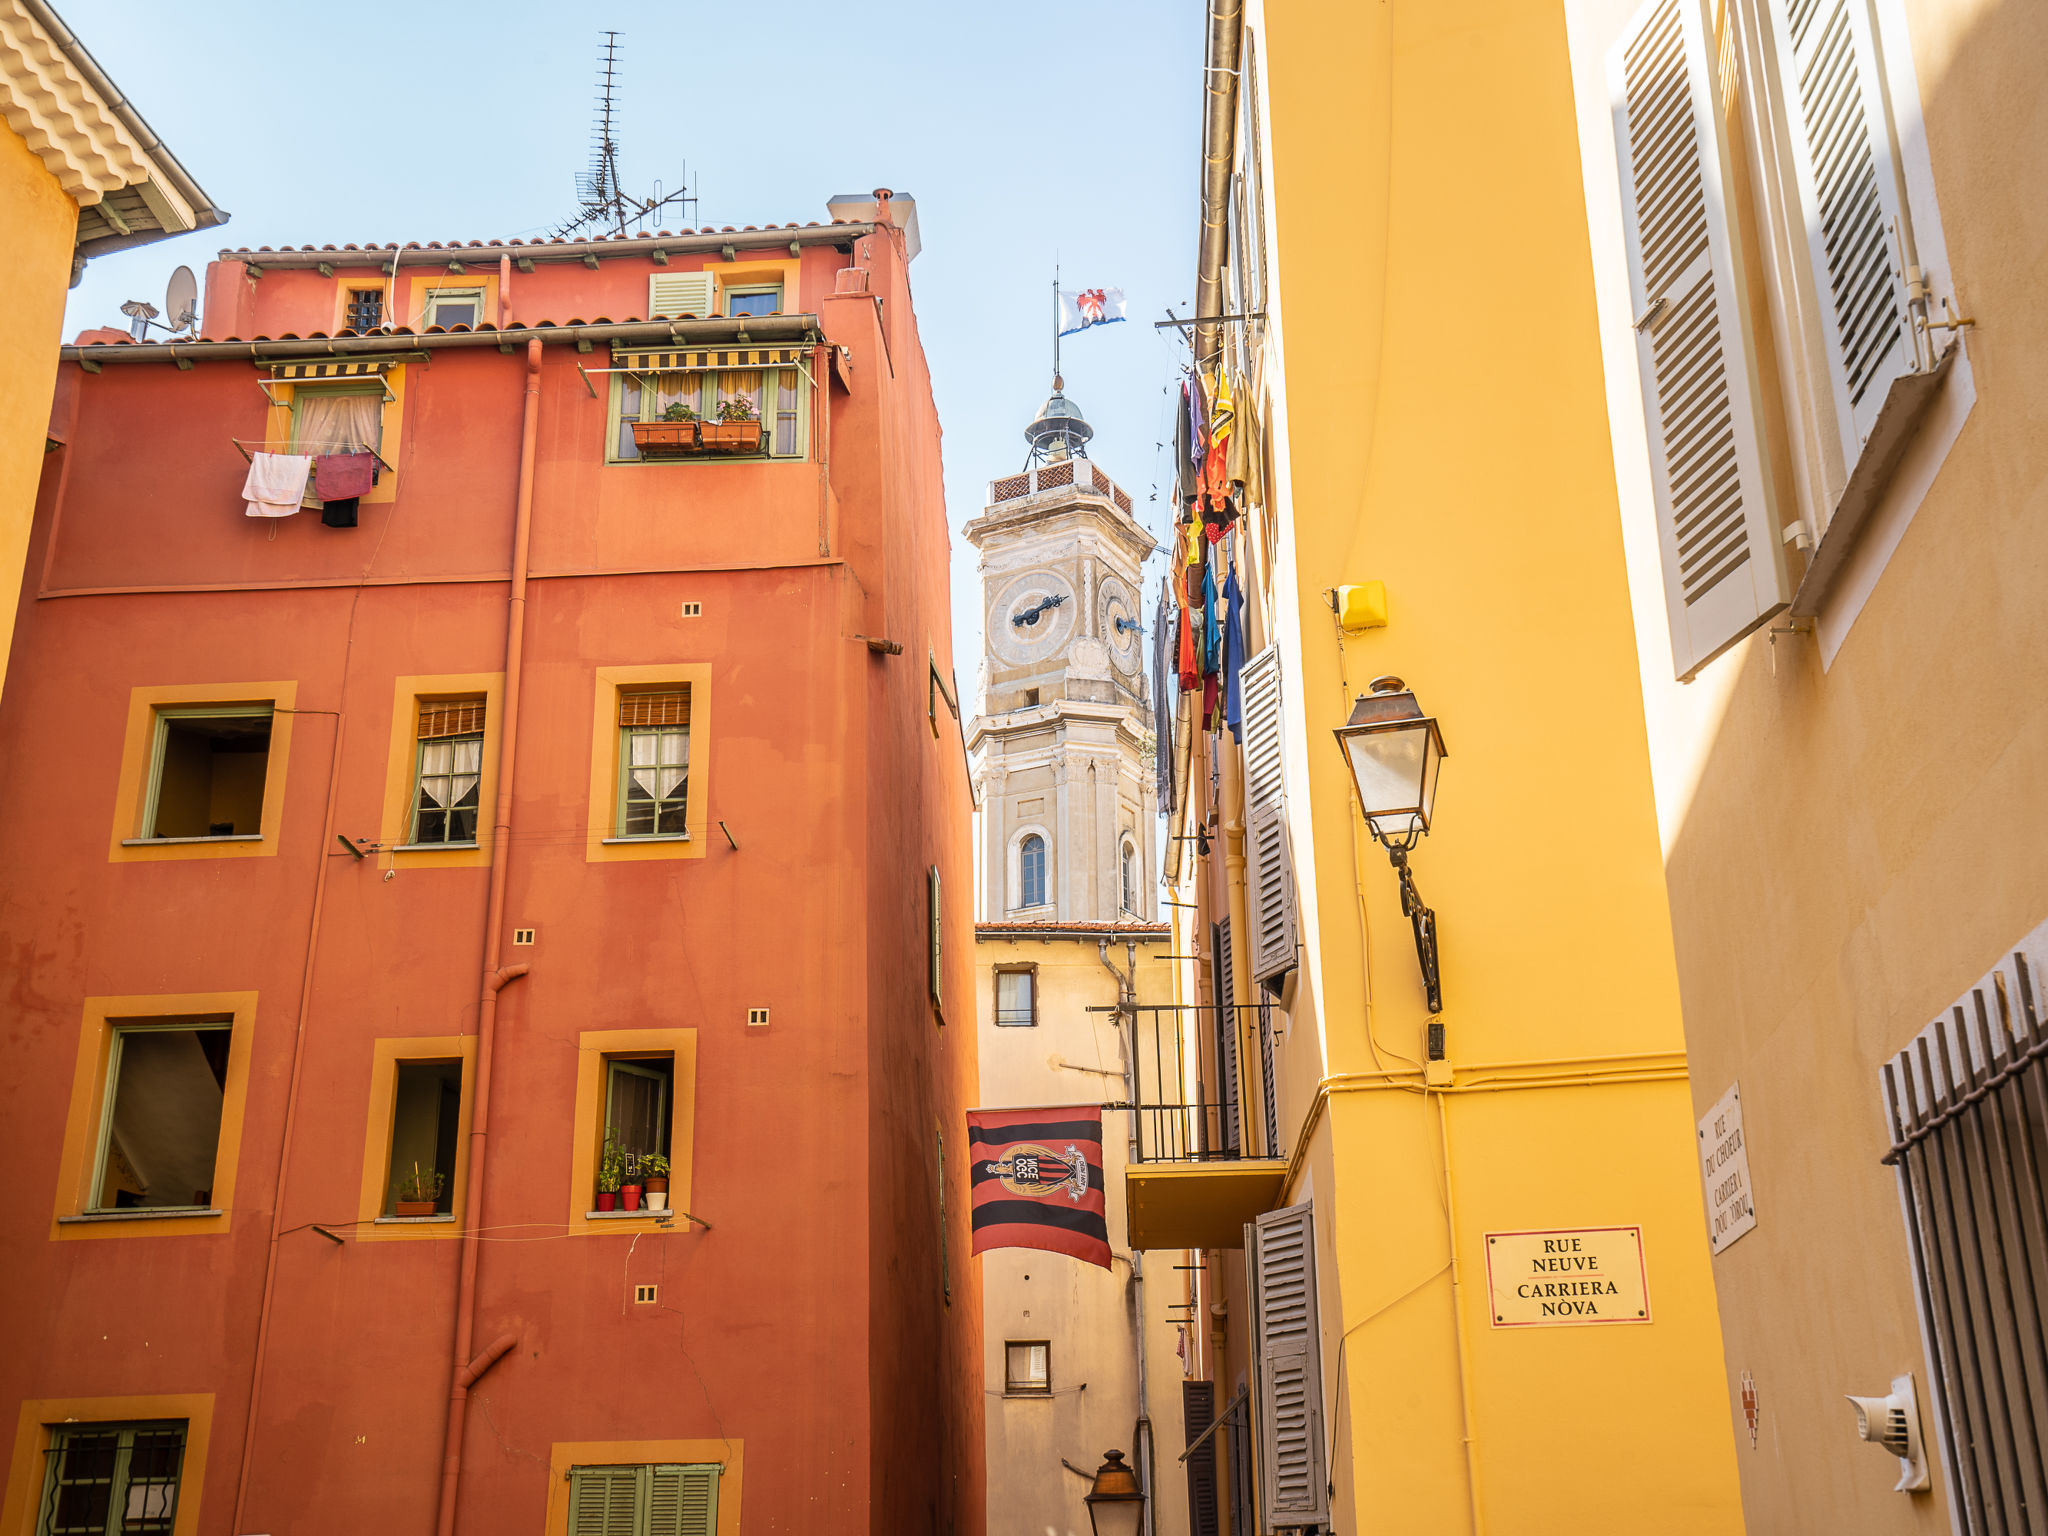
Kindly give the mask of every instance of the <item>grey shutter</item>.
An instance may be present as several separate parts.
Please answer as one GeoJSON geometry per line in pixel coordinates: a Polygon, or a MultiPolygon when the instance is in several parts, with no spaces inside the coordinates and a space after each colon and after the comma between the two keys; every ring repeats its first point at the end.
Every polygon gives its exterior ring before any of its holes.
{"type": "Polygon", "coordinates": [[[1847,465],[1853,468],[1894,378],[1916,369],[1901,262],[1901,243],[1911,237],[1903,218],[1900,180],[1868,0],[1772,0],[1769,5],[1812,268],[1847,465]]]}
{"type": "Polygon", "coordinates": [[[711,317],[714,309],[713,275],[702,271],[690,273],[658,273],[649,278],[648,317],[678,318],[683,316],[711,317]]]}
{"type": "Polygon", "coordinates": [[[1248,1230],[1255,1361],[1259,1387],[1258,1436],[1261,1472],[1261,1530],[1289,1529],[1329,1523],[1328,1483],[1324,1447],[1325,1422],[1317,1309],[1312,1203],[1259,1215],[1248,1230]]]}
{"type": "Polygon", "coordinates": [[[571,1476],[570,1514],[568,1536],[638,1536],[638,1499],[641,1468],[631,1466],[572,1467],[571,1476]]]}
{"type": "MultiPolygon", "coordinates": [[[[1192,1536],[1219,1536],[1215,1440],[1214,1435],[1187,1456],[1186,1465],[1188,1489],[1189,1530],[1192,1536]]],[[[1214,1415],[1214,1385],[1208,1380],[1183,1380],[1184,1444],[1191,1444],[1212,1426],[1214,1415]]]]}
{"type": "Polygon", "coordinates": [[[1676,674],[1683,681],[1787,604],[1787,589],[1779,529],[1757,418],[1757,384],[1742,271],[1734,259],[1727,199],[1731,165],[1713,84],[1702,0],[1652,0],[1632,20],[1609,58],[1609,80],[1618,151],[1623,219],[1666,599],[1676,674]]]}
{"type": "Polygon", "coordinates": [[[645,1536],[713,1536],[716,1525],[717,1480],[721,1469],[715,1465],[660,1465],[650,1468],[645,1536]]]}
{"type": "Polygon", "coordinates": [[[1239,1044],[1234,995],[1232,931],[1227,917],[1212,926],[1212,953],[1215,1047],[1217,1064],[1216,1098],[1222,1151],[1229,1156],[1240,1156],[1242,1148],[1241,1076],[1239,1044]]]}
{"type": "Polygon", "coordinates": [[[1281,728],[1283,693],[1279,651],[1271,645],[1250,659],[1241,673],[1242,731],[1247,827],[1247,891],[1251,926],[1250,973],[1255,981],[1266,981],[1293,969],[1296,963],[1296,909],[1285,810],[1281,728]]]}

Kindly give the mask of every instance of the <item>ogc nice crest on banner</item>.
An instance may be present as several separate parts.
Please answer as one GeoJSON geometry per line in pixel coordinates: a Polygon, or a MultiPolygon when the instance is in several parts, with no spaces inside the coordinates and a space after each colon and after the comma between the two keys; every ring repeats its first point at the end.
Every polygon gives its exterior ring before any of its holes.
{"type": "Polygon", "coordinates": [[[973,1201],[972,1252],[1010,1247],[1052,1250],[1109,1269],[1111,1254],[1106,1227],[1102,1161],[1101,1109],[1091,1106],[968,1111],[973,1201]]]}

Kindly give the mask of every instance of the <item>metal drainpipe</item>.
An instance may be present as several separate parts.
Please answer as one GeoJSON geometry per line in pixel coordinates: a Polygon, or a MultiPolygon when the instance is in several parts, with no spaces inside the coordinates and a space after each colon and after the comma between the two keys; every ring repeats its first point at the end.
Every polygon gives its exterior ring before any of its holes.
{"type": "Polygon", "coordinates": [[[467,1401],[471,1384],[517,1341],[509,1334],[472,1359],[475,1303],[483,1210],[497,997],[504,986],[527,972],[527,965],[500,967],[519,713],[542,347],[539,337],[529,339],[505,653],[504,712],[501,733],[475,1066],[476,1101],[472,1112],[451,1384],[444,1433],[444,1459],[436,1526],[439,1536],[452,1536],[455,1524],[467,1401]]]}
{"type": "MultiPolygon", "coordinates": [[[[1137,1401],[1134,1448],[1138,1458],[1139,1483],[1146,1496],[1142,1508],[1144,1536],[1154,1536],[1156,1499],[1153,1484],[1154,1459],[1152,1426],[1149,1413],[1142,1253],[1134,1247],[1130,1255],[1132,1305],[1134,1309],[1137,1401]]],[[[1125,1017],[1130,1021],[1130,1044],[1125,1053],[1124,1072],[1126,1102],[1132,1105],[1126,1164],[1137,1159],[1138,1150],[1135,1072],[1136,1035],[1135,942],[1126,941],[1128,972],[1119,971],[1109,957],[1108,940],[1098,940],[1098,959],[1117,980],[1120,1036],[1125,1017]]]]}
{"type": "Polygon", "coordinates": [[[509,328],[511,311],[512,265],[510,254],[501,255],[499,262],[499,282],[497,312],[499,330],[509,328]]]}
{"type": "MultiPolygon", "coordinates": [[[[1227,206],[1233,165],[1242,16],[1242,0],[1210,0],[1208,41],[1205,64],[1201,221],[1196,300],[1196,317],[1212,319],[1222,313],[1221,272],[1227,252],[1227,206]]],[[[1218,327],[1212,324],[1196,326],[1196,362],[1205,363],[1219,351],[1218,327]]]]}

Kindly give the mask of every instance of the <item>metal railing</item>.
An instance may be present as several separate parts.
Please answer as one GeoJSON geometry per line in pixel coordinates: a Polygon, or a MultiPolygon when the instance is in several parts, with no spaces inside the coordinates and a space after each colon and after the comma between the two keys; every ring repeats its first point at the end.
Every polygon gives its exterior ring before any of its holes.
{"type": "Polygon", "coordinates": [[[1269,1001],[1242,1004],[1126,1005],[1123,1010],[1130,1033],[1137,1163],[1186,1163],[1281,1157],[1274,1078],[1276,1021],[1269,1001]]]}

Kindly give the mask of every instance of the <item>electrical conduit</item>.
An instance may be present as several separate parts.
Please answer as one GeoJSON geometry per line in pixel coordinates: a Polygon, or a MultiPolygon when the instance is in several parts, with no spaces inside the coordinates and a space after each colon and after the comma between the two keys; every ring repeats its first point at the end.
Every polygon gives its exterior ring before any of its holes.
{"type": "Polygon", "coordinates": [[[500,967],[517,746],[542,349],[539,337],[529,338],[505,650],[505,683],[477,1033],[475,1074],[476,1100],[472,1110],[451,1381],[444,1435],[444,1457],[436,1526],[438,1536],[452,1536],[455,1526],[467,1401],[473,1383],[518,1341],[509,1333],[473,1357],[476,1288],[483,1212],[497,999],[504,986],[526,973],[527,965],[500,967]]]}

